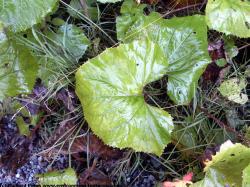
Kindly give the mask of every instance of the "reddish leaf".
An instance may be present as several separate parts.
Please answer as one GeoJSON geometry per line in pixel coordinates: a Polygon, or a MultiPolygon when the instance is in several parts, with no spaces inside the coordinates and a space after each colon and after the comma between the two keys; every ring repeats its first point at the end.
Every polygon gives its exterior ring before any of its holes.
{"type": "Polygon", "coordinates": [[[188,184],[192,184],[191,179],[192,181],[193,173],[191,172],[189,173],[188,173],[185,175],[184,176],[182,179],[183,180],[179,180],[172,182],[167,181],[163,183],[163,187],[183,187],[187,185],[188,184]]]}
{"type": "Polygon", "coordinates": [[[217,66],[215,62],[213,62],[209,64],[208,65],[204,73],[203,72],[203,77],[206,83],[206,81],[216,82],[217,78],[218,79],[221,68],[217,66]]]}
{"type": "Polygon", "coordinates": [[[183,176],[183,180],[186,181],[191,181],[193,177],[193,173],[191,172],[189,173],[187,173],[187,174],[183,176]]]}
{"type": "Polygon", "coordinates": [[[225,58],[224,43],[222,40],[217,40],[219,41],[211,42],[209,44],[208,49],[210,56],[213,62],[214,61],[215,61],[222,58],[225,58]]]}

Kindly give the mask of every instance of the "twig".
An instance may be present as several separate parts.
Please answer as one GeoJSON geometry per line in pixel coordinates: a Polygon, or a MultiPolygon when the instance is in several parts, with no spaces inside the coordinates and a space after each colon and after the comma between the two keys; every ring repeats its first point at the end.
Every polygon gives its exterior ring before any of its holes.
{"type": "Polygon", "coordinates": [[[247,45],[241,46],[239,49],[238,47],[238,51],[239,51],[248,47],[250,47],[250,42],[249,44],[245,44],[247,45]]]}
{"type": "Polygon", "coordinates": [[[201,8],[200,6],[200,11],[202,7],[206,5],[204,4],[207,4],[207,0],[204,0],[202,3],[201,8]]]}
{"type": "Polygon", "coordinates": [[[81,7],[83,8],[84,15],[88,17],[89,17],[87,6],[88,6],[86,2],[86,0],[80,0],[81,7]]]}
{"type": "Polygon", "coordinates": [[[33,137],[36,131],[42,126],[49,115],[44,115],[43,117],[38,123],[32,131],[31,130],[30,137],[33,137]]]}
{"type": "Polygon", "coordinates": [[[210,118],[214,120],[220,127],[227,130],[227,131],[235,133],[239,139],[240,138],[242,140],[243,140],[247,141],[244,136],[240,133],[238,132],[234,129],[230,127],[226,124],[218,119],[213,115],[206,110],[207,109],[201,108],[200,108],[203,113],[204,111],[204,115],[205,114],[210,118]]]}
{"type": "Polygon", "coordinates": [[[203,7],[203,3],[196,3],[198,4],[188,5],[188,6],[176,9],[173,10],[164,14],[163,17],[165,17],[169,15],[183,10],[196,7],[202,5],[203,7]]]}
{"type": "Polygon", "coordinates": [[[90,175],[91,175],[96,166],[97,162],[97,158],[95,158],[92,165],[89,169],[86,169],[83,174],[85,174],[84,178],[81,180],[81,183],[85,183],[90,175]]]}

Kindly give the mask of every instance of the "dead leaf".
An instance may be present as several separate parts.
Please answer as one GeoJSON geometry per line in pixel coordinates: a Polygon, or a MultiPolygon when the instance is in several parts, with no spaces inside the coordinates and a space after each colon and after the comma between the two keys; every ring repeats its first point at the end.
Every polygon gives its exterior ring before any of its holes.
{"type": "Polygon", "coordinates": [[[75,107],[75,103],[76,104],[74,101],[76,97],[75,93],[67,89],[62,89],[56,93],[56,99],[60,101],[62,101],[63,105],[65,106],[67,110],[71,112],[74,111],[75,107]]]}
{"type": "Polygon", "coordinates": [[[96,169],[92,169],[94,170],[90,172],[92,173],[86,178],[85,179],[86,174],[87,176],[88,170],[85,170],[80,176],[80,180],[79,178],[80,185],[96,185],[100,186],[104,185],[108,186],[112,186],[112,180],[106,175],[98,169],[94,168],[96,169]]]}
{"type": "Polygon", "coordinates": [[[28,111],[29,111],[31,115],[35,115],[38,114],[41,104],[42,103],[37,103],[37,100],[44,96],[45,96],[48,91],[46,87],[39,81],[37,81],[33,89],[31,94],[30,94],[26,97],[21,100],[21,104],[26,107],[28,111]]]}
{"type": "Polygon", "coordinates": [[[80,185],[107,185],[111,186],[112,184],[112,182],[110,178],[98,169],[96,167],[97,163],[97,159],[96,157],[93,161],[92,166],[84,171],[80,176],[80,181],[79,179],[80,185]]]}
{"type": "Polygon", "coordinates": [[[70,121],[64,121],[66,122],[61,122],[58,128],[54,132],[52,137],[47,141],[47,146],[45,147],[52,147],[55,143],[60,144],[60,142],[66,141],[61,149],[61,147],[60,146],[53,148],[50,152],[52,155],[54,151],[57,155],[58,151],[62,154],[69,154],[69,145],[70,147],[70,152],[71,154],[83,152],[87,153],[94,157],[99,157],[106,160],[115,159],[119,159],[123,152],[118,149],[113,148],[106,145],[98,138],[94,135],[95,134],[89,133],[88,135],[76,138],[74,138],[75,133],[71,133],[76,127],[74,123],[70,121]],[[60,140],[61,138],[61,141],[57,141],[60,140]]]}
{"type": "Polygon", "coordinates": [[[97,137],[93,134],[89,134],[89,137],[86,136],[86,137],[77,138],[74,142],[72,146],[72,151],[81,152],[85,152],[89,151],[89,152],[92,156],[99,157],[106,160],[115,159],[119,159],[123,152],[118,149],[112,148],[106,145],[97,137]],[[87,145],[87,144],[89,144],[88,148],[87,145]]]}

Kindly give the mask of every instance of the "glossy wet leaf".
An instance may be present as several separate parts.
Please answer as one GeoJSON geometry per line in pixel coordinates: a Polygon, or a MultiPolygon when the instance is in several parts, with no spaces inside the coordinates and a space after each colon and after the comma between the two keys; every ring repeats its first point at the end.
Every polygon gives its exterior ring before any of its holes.
{"type": "Polygon", "coordinates": [[[207,28],[204,17],[199,15],[189,16],[181,18],[164,19],[157,13],[152,13],[148,16],[145,16],[142,12],[142,6],[141,9],[141,13],[139,13],[132,8],[134,19],[128,22],[129,10],[125,2],[122,8],[123,11],[121,16],[117,20],[117,31],[118,39],[127,42],[137,39],[145,39],[145,36],[157,43],[163,50],[166,58],[169,63],[169,67],[167,71],[168,79],[168,95],[176,104],[186,104],[190,102],[195,93],[199,78],[204,71],[207,65],[211,61],[207,51],[208,44],[207,43],[207,28]],[[126,26],[125,24],[131,24],[126,26]]]}
{"type": "Polygon", "coordinates": [[[72,24],[67,24],[62,25],[57,32],[58,33],[52,33],[52,31],[49,35],[49,37],[57,46],[58,44],[58,48],[62,48],[62,49],[67,51],[72,58],[77,61],[80,59],[87,49],[90,44],[90,42],[81,29],[76,26],[72,24]]]}
{"type": "Polygon", "coordinates": [[[205,172],[206,172],[205,177],[203,180],[196,183],[192,186],[205,187],[209,187],[213,186],[220,187],[231,186],[240,187],[242,183],[242,173],[245,168],[250,164],[250,148],[248,148],[239,143],[233,144],[229,141],[228,141],[223,144],[222,145],[219,152],[217,152],[215,156],[212,156],[212,160],[206,163],[205,172]]]}
{"type": "Polygon", "coordinates": [[[170,134],[173,128],[172,118],[167,112],[158,108],[148,105],[144,100],[143,87],[149,83],[160,79],[166,72],[168,67],[168,63],[164,58],[163,52],[158,45],[146,40],[142,41],[135,41],[129,44],[123,44],[115,48],[108,49],[98,56],[90,60],[79,68],[76,74],[76,92],[82,104],[85,118],[94,133],[102,139],[108,145],[120,148],[132,148],[136,151],[141,151],[161,155],[164,148],[170,141],[170,134]]]}
{"type": "Polygon", "coordinates": [[[245,89],[245,88],[247,84],[245,79],[243,77],[242,79],[236,78],[232,78],[223,82],[218,89],[220,91],[221,95],[225,97],[229,100],[240,104],[244,104],[248,101],[248,97],[247,94],[242,93],[242,90],[245,89]]]}
{"type": "Polygon", "coordinates": [[[77,179],[76,172],[71,168],[67,168],[67,169],[59,171],[55,171],[44,173],[46,174],[41,174],[37,175],[39,182],[39,184],[43,186],[44,185],[76,185],[77,183],[77,179]]]}
{"type": "Polygon", "coordinates": [[[39,0],[0,0],[0,21],[4,22],[5,27],[10,27],[11,31],[16,32],[24,31],[25,30],[42,21],[47,14],[53,11],[57,4],[58,0],[45,0],[47,1],[39,0]]]}
{"type": "Polygon", "coordinates": [[[24,93],[29,93],[32,89],[34,85],[38,69],[38,64],[37,66],[36,60],[31,54],[29,50],[24,46],[20,45],[16,42],[15,38],[10,38],[6,35],[1,27],[1,22],[0,25],[0,91],[1,89],[0,96],[0,100],[8,96],[13,96],[24,93]]]}
{"type": "Polygon", "coordinates": [[[240,37],[245,38],[250,37],[250,1],[246,0],[208,0],[208,2],[206,8],[206,19],[207,23],[210,28],[226,34],[231,34],[240,37]]]}

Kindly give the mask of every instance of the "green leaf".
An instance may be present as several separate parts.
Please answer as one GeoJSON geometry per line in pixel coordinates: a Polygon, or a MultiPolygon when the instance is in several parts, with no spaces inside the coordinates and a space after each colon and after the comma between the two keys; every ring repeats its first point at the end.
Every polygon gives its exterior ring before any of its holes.
{"type": "Polygon", "coordinates": [[[31,54],[29,50],[24,46],[20,45],[16,42],[15,38],[9,38],[4,32],[0,22],[0,91],[1,89],[0,96],[0,102],[4,98],[8,96],[13,96],[24,93],[29,93],[32,89],[35,82],[36,77],[38,69],[38,65],[35,58],[31,54]]]}
{"type": "Polygon", "coordinates": [[[226,59],[222,58],[217,60],[216,61],[217,66],[222,67],[224,67],[227,63],[226,59]]]}
{"type": "Polygon", "coordinates": [[[24,117],[18,116],[16,119],[16,123],[18,127],[20,135],[21,134],[22,135],[29,136],[30,133],[28,124],[26,124],[23,118],[24,117]]]}
{"type": "Polygon", "coordinates": [[[145,4],[139,4],[141,5],[136,4],[133,0],[125,0],[123,4],[120,11],[122,15],[123,16],[118,16],[116,19],[116,26],[117,36],[118,40],[123,41],[125,41],[126,40],[133,36],[131,36],[127,34],[130,30],[131,26],[134,25],[138,18],[139,18],[142,16],[143,10],[146,6],[145,4]]]}
{"type": "Polygon", "coordinates": [[[174,130],[172,134],[172,136],[177,142],[177,148],[178,146],[179,150],[186,149],[194,149],[197,145],[197,143],[198,139],[197,134],[194,128],[181,126],[182,125],[177,125],[174,130]]]}
{"type": "Polygon", "coordinates": [[[224,36],[223,38],[224,44],[224,51],[225,49],[226,58],[230,60],[238,55],[239,52],[237,46],[235,46],[235,42],[234,42],[233,38],[224,36]]]}
{"type": "Polygon", "coordinates": [[[246,89],[245,88],[247,84],[245,79],[233,78],[232,78],[223,82],[218,89],[222,95],[222,96],[227,97],[228,100],[241,104],[245,104],[248,100],[248,98],[247,94],[244,94],[240,92],[244,89],[246,89]]]}
{"type": "Polygon", "coordinates": [[[61,26],[65,24],[65,21],[62,19],[58,17],[54,18],[53,18],[51,22],[53,25],[57,26],[61,26]]]}
{"type": "Polygon", "coordinates": [[[158,108],[148,105],[144,100],[143,87],[147,84],[161,78],[167,70],[168,64],[164,57],[163,53],[159,46],[147,40],[142,41],[135,41],[129,44],[122,44],[116,48],[112,48],[108,49],[97,57],[90,60],[79,69],[76,74],[76,92],[83,106],[84,114],[86,120],[93,131],[97,135],[108,145],[120,148],[132,148],[136,151],[142,151],[161,155],[164,148],[170,141],[170,134],[173,128],[172,118],[167,112],[158,108]]]}
{"type": "Polygon", "coordinates": [[[67,169],[60,171],[54,171],[43,174],[40,174],[36,176],[40,179],[39,180],[40,185],[75,185],[77,184],[77,177],[75,172],[74,169],[70,168],[67,168],[67,169]]]}
{"type": "Polygon", "coordinates": [[[249,187],[250,185],[250,165],[248,165],[243,171],[243,179],[242,186],[245,187],[249,187]]]}
{"type": "Polygon", "coordinates": [[[58,46],[59,50],[60,48],[67,51],[74,60],[78,61],[86,51],[88,47],[90,44],[90,42],[81,29],[72,24],[67,24],[67,23],[63,25],[62,25],[57,32],[58,33],[50,32],[48,35],[49,39],[50,39],[58,46]]]}
{"type": "Polygon", "coordinates": [[[42,21],[47,14],[53,11],[57,4],[58,0],[45,0],[47,1],[39,0],[41,1],[35,0],[0,0],[0,19],[6,27],[10,27],[11,31],[16,32],[24,31],[25,30],[42,21]]]}
{"type": "Polygon", "coordinates": [[[118,39],[127,42],[136,39],[143,39],[146,37],[157,43],[163,50],[167,60],[169,63],[169,67],[167,72],[168,78],[168,95],[176,104],[186,104],[190,102],[195,93],[199,78],[205,69],[210,60],[207,49],[208,45],[207,40],[207,28],[204,16],[197,15],[184,17],[180,18],[164,19],[157,13],[152,13],[148,16],[145,16],[140,10],[141,14],[133,10],[133,21],[128,21],[129,11],[128,5],[125,2],[122,8],[122,15],[117,20],[117,31],[118,39]],[[129,23],[131,25],[124,26],[129,23]]]}
{"type": "Polygon", "coordinates": [[[250,2],[246,0],[208,0],[208,2],[206,8],[206,19],[207,23],[210,28],[226,34],[231,34],[240,37],[245,38],[250,37],[250,2]]]}
{"type": "Polygon", "coordinates": [[[240,187],[242,183],[242,173],[245,167],[246,168],[250,163],[250,149],[238,143],[234,144],[233,144],[229,141],[228,141],[223,144],[222,145],[219,152],[214,156],[212,156],[212,160],[207,163],[205,169],[206,174],[204,179],[193,185],[191,186],[208,187],[214,186],[219,187],[232,186],[236,187],[240,187]]]}

